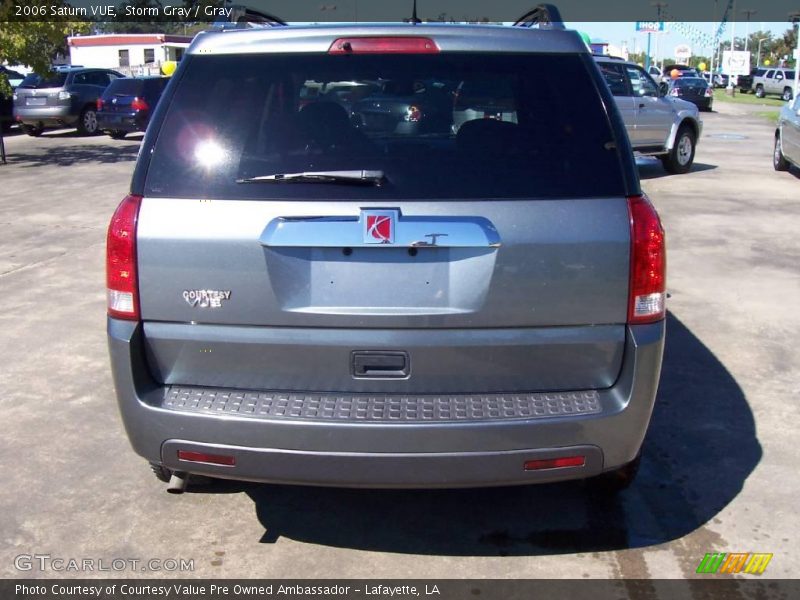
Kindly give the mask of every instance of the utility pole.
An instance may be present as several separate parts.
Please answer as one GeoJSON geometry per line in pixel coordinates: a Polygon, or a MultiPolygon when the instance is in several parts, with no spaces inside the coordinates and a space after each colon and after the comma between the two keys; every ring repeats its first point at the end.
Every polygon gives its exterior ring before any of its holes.
{"type": "Polygon", "coordinates": [[[752,15],[757,13],[758,11],[751,9],[745,9],[740,12],[746,16],[746,29],[745,42],[745,46],[744,50],[746,51],[748,50],[749,32],[749,26],[750,20],[752,15]]]}
{"type": "Polygon", "coordinates": [[[796,42],[795,59],[794,68],[795,76],[793,97],[797,98],[800,93],[800,12],[796,12],[789,15],[789,19],[793,25],[793,26],[797,26],[796,42]]]}
{"type": "Polygon", "coordinates": [[[757,67],[760,65],[761,61],[761,48],[762,42],[767,40],[771,38],[760,38],[758,41],[758,48],[756,64],[755,66],[757,67]]]}
{"type": "MultiPolygon", "coordinates": [[[[734,0],[732,13],[731,14],[731,52],[730,57],[733,58],[733,53],[735,50],[735,25],[736,5],[736,1],[734,0]]],[[[726,88],[726,94],[733,96],[735,91],[734,84],[734,75],[729,72],[729,78],[727,87],[726,88]]],[[[730,72],[730,66],[731,60],[729,60],[729,70],[730,72]]]]}
{"type": "MultiPolygon", "coordinates": [[[[657,11],[657,20],[660,24],[661,20],[661,10],[669,5],[667,3],[658,1],[659,2],[652,2],[651,6],[655,7],[657,11]]],[[[656,39],[656,49],[655,53],[656,63],[658,66],[659,59],[659,36],[656,39]]],[[[659,65],[659,69],[663,68],[663,64],[659,65]]]]}

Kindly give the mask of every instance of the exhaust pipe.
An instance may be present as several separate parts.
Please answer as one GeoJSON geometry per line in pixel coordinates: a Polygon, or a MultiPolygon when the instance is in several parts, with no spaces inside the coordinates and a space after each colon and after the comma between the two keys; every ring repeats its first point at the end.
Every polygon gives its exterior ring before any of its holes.
{"type": "Polygon", "coordinates": [[[173,472],[167,487],[167,492],[173,494],[183,494],[187,486],[189,477],[189,473],[180,471],[173,471],[173,472]]]}

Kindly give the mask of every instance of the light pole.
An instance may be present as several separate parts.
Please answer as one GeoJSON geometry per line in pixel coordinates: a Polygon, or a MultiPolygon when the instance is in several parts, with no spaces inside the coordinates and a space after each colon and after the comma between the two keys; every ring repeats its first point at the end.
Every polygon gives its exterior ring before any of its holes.
{"type": "Polygon", "coordinates": [[[761,58],[761,45],[763,41],[770,39],[771,38],[762,38],[758,40],[758,48],[756,66],[757,67],[760,65],[761,61],[760,56],[761,58]]]}
{"type": "Polygon", "coordinates": [[[752,15],[757,13],[757,11],[752,9],[745,9],[740,12],[746,16],[746,27],[745,42],[745,46],[744,50],[746,51],[748,50],[749,32],[749,23],[752,15]]]}
{"type": "MultiPolygon", "coordinates": [[[[658,1],[659,2],[652,2],[651,6],[655,7],[657,11],[657,20],[660,24],[661,20],[661,10],[669,5],[667,3],[658,1]]],[[[659,37],[656,37],[656,63],[658,66],[659,56],[659,37]]],[[[659,68],[663,67],[663,63],[659,68]]]]}

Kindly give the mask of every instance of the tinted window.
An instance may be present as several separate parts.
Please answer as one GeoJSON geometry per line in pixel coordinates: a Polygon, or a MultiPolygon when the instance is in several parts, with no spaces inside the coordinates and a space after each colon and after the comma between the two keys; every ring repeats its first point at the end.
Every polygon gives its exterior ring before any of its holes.
{"type": "Polygon", "coordinates": [[[25,77],[19,87],[26,88],[39,88],[62,87],[66,81],[67,77],[67,73],[52,72],[43,77],[33,73],[25,77]]]}
{"type": "Polygon", "coordinates": [[[630,95],[624,73],[622,65],[618,64],[600,62],[598,65],[611,91],[614,96],[625,96],[630,95]]]}
{"type": "Polygon", "coordinates": [[[441,54],[431,55],[376,56],[282,55],[193,57],[172,98],[150,162],[145,189],[147,195],[172,197],[353,199],[607,196],[624,194],[619,156],[609,146],[613,139],[606,114],[583,56],[441,54]],[[268,184],[237,184],[235,180],[264,175],[326,170],[383,170],[388,182],[380,187],[298,183],[268,184]],[[327,92],[342,89],[346,99],[327,92]]]}
{"type": "Polygon", "coordinates": [[[626,67],[634,96],[658,96],[658,88],[649,76],[645,73],[643,69],[634,66],[626,65],[626,67]]]}
{"type": "Polygon", "coordinates": [[[673,82],[674,87],[678,87],[682,88],[687,87],[700,87],[704,88],[709,87],[707,83],[704,79],[691,77],[683,77],[678,79],[673,82]]]}
{"type": "Polygon", "coordinates": [[[143,82],[141,79],[129,78],[121,78],[114,81],[107,89],[104,96],[117,95],[125,95],[136,96],[140,94],[143,87],[143,82]]]}

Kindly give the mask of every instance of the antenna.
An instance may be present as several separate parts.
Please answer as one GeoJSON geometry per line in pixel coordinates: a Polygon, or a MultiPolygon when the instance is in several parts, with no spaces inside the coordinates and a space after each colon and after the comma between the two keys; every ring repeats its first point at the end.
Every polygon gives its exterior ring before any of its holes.
{"type": "Polygon", "coordinates": [[[417,16],[417,1],[413,0],[413,4],[412,15],[410,22],[410,23],[415,24],[421,23],[421,21],[417,16]]]}

